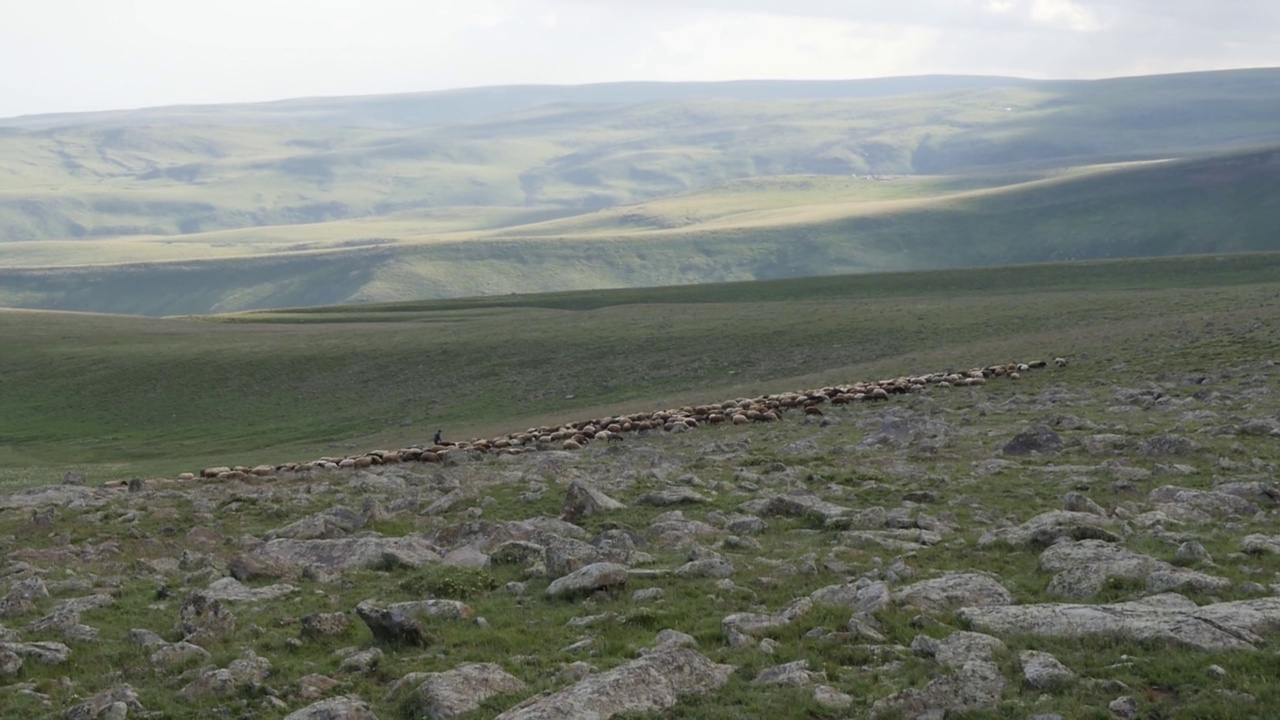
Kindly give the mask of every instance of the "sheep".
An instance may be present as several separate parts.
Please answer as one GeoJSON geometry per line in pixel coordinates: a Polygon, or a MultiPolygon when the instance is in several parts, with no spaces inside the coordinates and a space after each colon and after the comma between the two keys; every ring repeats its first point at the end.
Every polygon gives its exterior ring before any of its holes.
{"type": "MultiPolygon", "coordinates": [[[[555,426],[534,427],[504,436],[447,443],[437,442],[426,448],[416,446],[395,451],[377,450],[351,457],[325,457],[310,462],[275,465],[209,467],[194,473],[181,473],[177,479],[242,480],[253,477],[272,477],[280,473],[301,473],[362,468],[402,462],[442,462],[449,452],[466,452],[473,454],[516,455],[535,450],[547,450],[557,443],[565,450],[580,449],[593,440],[621,441],[623,432],[635,432],[643,435],[659,427],[673,433],[697,428],[704,424],[764,422],[777,422],[786,409],[801,407],[806,416],[823,417],[822,404],[842,405],[860,401],[889,400],[891,395],[924,392],[931,384],[942,388],[985,385],[992,377],[1018,380],[1029,370],[1047,367],[1047,361],[1037,360],[1028,363],[1012,362],[941,372],[852,383],[699,405],[573,422],[555,426]]],[[[1052,362],[1060,369],[1068,364],[1067,358],[1057,357],[1052,362]]]]}

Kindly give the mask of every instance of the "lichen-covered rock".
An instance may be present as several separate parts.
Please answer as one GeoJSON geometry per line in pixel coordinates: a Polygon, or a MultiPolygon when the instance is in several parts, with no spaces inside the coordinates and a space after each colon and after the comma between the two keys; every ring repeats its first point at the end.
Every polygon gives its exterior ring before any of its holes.
{"type": "Polygon", "coordinates": [[[47,665],[55,665],[67,662],[70,657],[71,649],[63,643],[48,641],[40,642],[6,642],[0,643],[0,652],[6,651],[16,655],[24,660],[28,660],[47,665]]]}
{"type": "Polygon", "coordinates": [[[1204,592],[1219,592],[1230,587],[1229,580],[1174,566],[1161,560],[1127,550],[1114,544],[1096,540],[1085,540],[1078,542],[1060,542],[1045,550],[1040,557],[1040,569],[1058,573],[1049,584],[1048,593],[1062,597],[1081,600],[1092,598],[1106,588],[1108,581],[1114,578],[1145,582],[1152,592],[1165,592],[1186,586],[1204,592]]]}
{"type": "Polygon", "coordinates": [[[584,541],[571,538],[554,536],[547,539],[544,544],[544,560],[547,571],[552,577],[562,577],[594,563],[606,562],[607,558],[598,548],[584,541]]]}
{"type": "Polygon", "coordinates": [[[1031,650],[1021,652],[1019,658],[1022,666],[1024,678],[1031,687],[1043,691],[1050,691],[1062,688],[1075,680],[1077,676],[1053,656],[1049,653],[1031,650]]]}
{"type": "Polygon", "coordinates": [[[557,579],[548,586],[545,594],[549,597],[561,597],[593,592],[598,590],[621,587],[625,585],[629,577],[626,566],[614,563],[593,563],[557,579]]]}
{"type": "Polygon", "coordinates": [[[404,644],[424,646],[437,641],[437,635],[428,629],[428,624],[434,619],[454,620],[470,618],[474,612],[468,605],[457,601],[439,599],[394,603],[382,609],[372,600],[363,601],[356,608],[356,613],[370,630],[376,641],[394,644],[404,644]]]}
{"type": "Polygon", "coordinates": [[[1001,451],[1002,455],[1018,456],[1034,454],[1049,454],[1061,451],[1065,444],[1060,435],[1046,425],[1036,424],[1028,427],[1002,446],[1001,451]]]}
{"type": "Polygon", "coordinates": [[[1039,514],[1019,526],[987,532],[978,540],[978,547],[985,548],[1001,543],[1016,547],[1048,547],[1062,538],[1075,540],[1096,539],[1117,543],[1122,539],[1113,529],[1119,525],[1113,520],[1090,512],[1055,511],[1039,514]]]}
{"type": "Polygon", "coordinates": [[[528,688],[523,681],[507,673],[498,665],[491,663],[466,664],[445,672],[429,674],[414,692],[411,702],[415,717],[423,716],[436,720],[447,720],[473,711],[479,708],[483,702],[496,695],[523,692],[528,688]]]}
{"type": "Polygon", "coordinates": [[[179,691],[179,696],[186,700],[198,700],[208,698],[227,697],[243,693],[256,691],[266,681],[271,669],[271,663],[265,658],[258,656],[251,650],[246,650],[241,657],[229,663],[227,668],[209,670],[199,675],[179,691]]]}
{"type": "Polygon", "coordinates": [[[298,588],[287,584],[277,584],[265,587],[255,588],[250,588],[233,577],[223,577],[210,584],[202,593],[206,597],[212,600],[228,602],[260,602],[276,599],[297,592],[298,588]]]}
{"type": "Polygon", "coordinates": [[[959,712],[992,708],[998,705],[1005,686],[1005,680],[999,669],[994,663],[983,661],[973,661],[965,664],[953,672],[930,681],[924,688],[905,690],[873,703],[870,714],[872,718],[892,715],[909,718],[930,717],[937,712],[959,712]]]}
{"type": "Polygon", "coordinates": [[[764,669],[752,680],[752,684],[759,685],[772,685],[798,687],[805,687],[817,682],[823,682],[827,679],[823,673],[810,671],[808,660],[803,659],[792,662],[764,669]]]}
{"type": "Polygon", "coordinates": [[[314,638],[338,636],[344,634],[352,626],[352,618],[346,613],[313,613],[301,618],[300,623],[300,633],[303,637],[314,638]]]}
{"type": "Polygon", "coordinates": [[[183,641],[178,643],[161,645],[149,656],[149,661],[153,668],[165,669],[190,663],[201,662],[210,659],[210,653],[202,647],[188,642],[183,641]]]}
{"type": "Polygon", "coordinates": [[[1252,516],[1259,511],[1258,505],[1237,495],[1222,492],[1198,490],[1173,486],[1164,486],[1150,492],[1148,499],[1153,506],[1175,520],[1190,523],[1208,523],[1217,518],[1237,516],[1252,516]]]}
{"type": "Polygon", "coordinates": [[[1211,652],[1254,649],[1264,640],[1257,633],[1280,626],[1280,596],[1199,606],[1181,595],[1167,593],[1130,602],[1104,605],[1051,604],[999,607],[969,607],[959,610],[957,615],[978,630],[998,635],[1019,634],[1056,638],[1115,637],[1138,641],[1170,642],[1185,647],[1211,652]]]}
{"type": "Polygon", "coordinates": [[[139,713],[143,712],[144,708],[137,693],[130,684],[120,684],[95,694],[87,700],[71,707],[66,712],[66,720],[105,720],[122,707],[126,713],[130,712],[139,713]]]}
{"type": "Polygon", "coordinates": [[[301,540],[318,539],[330,539],[344,537],[362,528],[366,522],[364,516],[346,507],[338,506],[313,515],[304,517],[282,528],[265,533],[264,539],[289,538],[301,540]]]}
{"type": "Polygon", "coordinates": [[[548,696],[536,697],[499,715],[496,720],[606,720],[622,712],[638,713],[660,711],[675,706],[682,697],[712,693],[723,686],[733,670],[732,666],[716,664],[694,650],[667,645],[659,651],[628,662],[605,672],[590,675],[566,689],[548,696]]]}
{"type": "Polygon", "coordinates": [[[971,572],[947,573],[940,577],[916,583],[902,588],[892,594],[894,603],[913,606],[925,612],[944,612],[960,607],[998,605],[1011,605],[1014,601],[1012,594],[994,578],[985,574],[971,572]]]}
{"type": "Polygon", "coordinates": [[[321,569],[339,571],[356,568],[367,568],[382,565],[419,567],[438,562],[441,558],[435,546],[418,534],[399,537],[361,537],[305,540],[288,538],[278,538],[265,543],[251,553],[265,560],[300,568],[316,567],[321,569]]]}
{"type": "Polygon", "coordinates": [[[4,598],[0,600],[0,618],[14,617],[32,612],[36,609],[36,602],[50,596],[44,583],[39,577],[28,577],[13,584],[4,598]]]}
{"type": "Polygon", "coordinates": [[[1260,534],[1252,534],[1245,537],[1242,542],[1242,547],[1244,552],[1252,554],[1261,554],[1265,553],[1276,554],[1280,554],[1280,536],[1268,536],[1260,534]]]}
{"type": "Polygon", "coordinates": [[[285,716],[284,720],[378,720],[377,716],[372,712],[364,701],[353,697],[338,697],[323,700],[291,713],[285,716]]]}
{"type": "Polygon", "coordinates": [[[986,634],[967,631],[958,631],[939,641],[932,656],[942,665],[960,667],[969,662],[980,661],[993,662],[997,654],[1009,652],[1007,646],[997,638],[986,634]]]}
{"type": "Polygon", "coordinates": [[[568,486],[562,508],[561,519],[570,522],[576,523],[585,518],[598,513],[627,508],[625,504],[606,495],[599,490],[579,480],[574,480],[568,486]]]}
{"type": "Polygon", "coordinates": [[[220,601],[210,598],[202,592],[197,591],[189,594],[183,601],[179,609],[179,619],[176,630],[184,640],[197,644],[201,644],[210,640],[227,637],[234,633],[236,625],[235,617],[220,601]]]}
{"type": "Polygon", "coordinates": [[[823,500],[811,492],[804,490],[794,490],[771,497],[761,510],[761,514],[768,516],[797,517],[808,517],[824,522],[850,515],[854,512],[851,508],[840,506],[823,500]]]}

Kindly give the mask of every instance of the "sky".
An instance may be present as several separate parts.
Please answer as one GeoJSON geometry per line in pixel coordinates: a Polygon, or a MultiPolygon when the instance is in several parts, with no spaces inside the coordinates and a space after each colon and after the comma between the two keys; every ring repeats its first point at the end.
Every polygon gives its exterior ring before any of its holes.
{"type": "Polygon", "coordinates": [[[836,79],[932,74],[974,74],[1045,78],[1091,78],[1233,68],[1280,66],[1280,0],[215,0],[4,0],[0,37],[0,116],[193,104],[261,101],[297,97],[383,94],[509,84],[573,84],[629,80],[836,79]]]}

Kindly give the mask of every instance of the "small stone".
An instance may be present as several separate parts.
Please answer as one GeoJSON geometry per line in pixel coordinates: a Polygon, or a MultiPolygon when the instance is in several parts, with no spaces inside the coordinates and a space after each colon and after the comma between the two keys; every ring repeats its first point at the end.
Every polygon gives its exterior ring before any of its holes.
{"type": "Polygon", "coordinates": [[[1137,716],[1137,703],[1133,697],[1129,696],[1121,696],[1108,704],[1108,709],[1116,716],[1124,720],[1131,720],[1137,716]]]}

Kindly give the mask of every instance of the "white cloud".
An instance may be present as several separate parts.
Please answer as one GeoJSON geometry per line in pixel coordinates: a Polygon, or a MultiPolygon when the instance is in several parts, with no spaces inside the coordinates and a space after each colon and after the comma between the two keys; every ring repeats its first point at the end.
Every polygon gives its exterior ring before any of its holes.
{"type": "Polygon", "coordinates": [[[825,78],[934,73],[1019,75],[1029,77],[1091,77],[1280,64],[1280,2],[1261,0],[919,0],[895,3],[861,0],[308,0],[7,0],[0,35],[0,115],[166,104],[250,101],[310,95],[372,94],[513,83],[574,83],[648,79],[825,78]]]}

